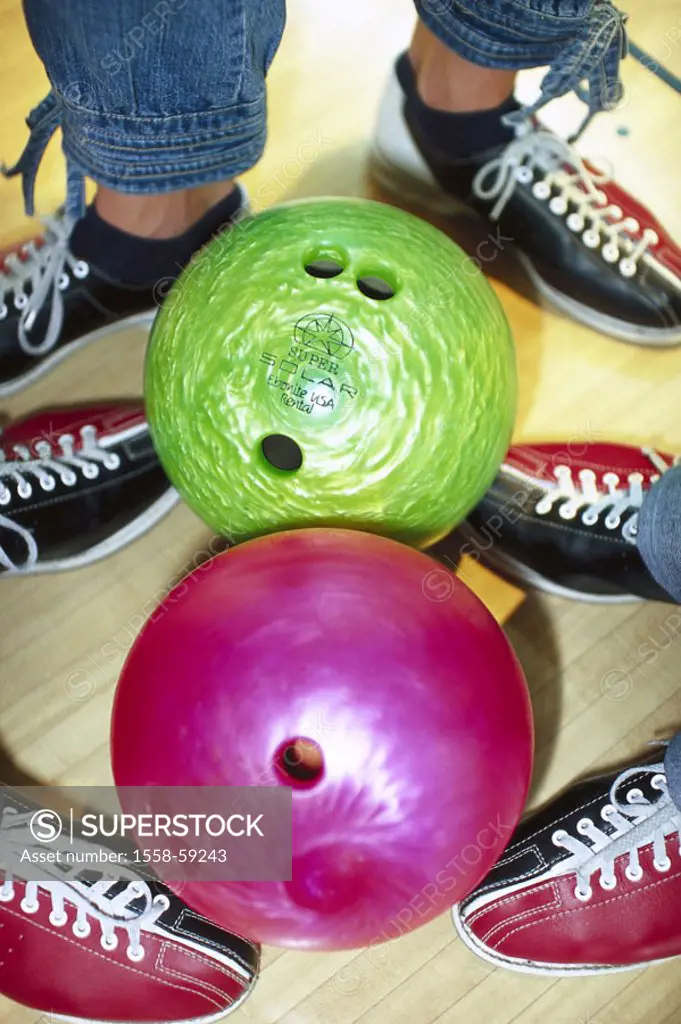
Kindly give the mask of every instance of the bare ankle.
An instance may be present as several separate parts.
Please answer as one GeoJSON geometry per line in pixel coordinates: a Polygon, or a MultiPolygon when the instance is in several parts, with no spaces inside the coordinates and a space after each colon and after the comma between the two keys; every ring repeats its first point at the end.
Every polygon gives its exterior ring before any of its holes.
{"type": "Polygon", "coordinates": [[[123,231],[136,236],[153,239],[167,239],[179,236],[189,229],[212,207],[230,194],[235,188],[232,180],[208,184],[192,189],[160,195],[129,195],[99,186],[95,200],[96,210],[102,219],[123,231]]]}
{"type": "Polygon", "coordinates": [[[425,104],[435,109],[452,112],[471,112],[494,108],[502,104],[513,92],[516,73],[512,71],[486,68],[470,63],[451,50],[419,21],[416,28],[409,53],[410,60],[416,76],[419,95],[425,104]]]}

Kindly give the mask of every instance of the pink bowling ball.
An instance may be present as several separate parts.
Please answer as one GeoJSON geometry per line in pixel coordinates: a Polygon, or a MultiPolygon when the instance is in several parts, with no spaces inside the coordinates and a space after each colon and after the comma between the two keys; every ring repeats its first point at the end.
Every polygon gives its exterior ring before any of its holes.
{"type": "Polygon", "coordinates": [[[200,913],[255,940],[289,948],[328,950],[355,948],[385,941],[431,920],[467,894],[499,859],[524,808],[532,767],[533,733],[531,709],[523,673],[504,633],[478,598],[458,579],[426,555],[390,540],[354,531],[309,529],[268,536],[239,545],[189,576],[144,627],[124,665],[115,700],[112,731],[113,772],[118,786],[214,786],[287,785],[293,789],[293,880],[281,882],[184,882],[181,897],[200,913]]]}

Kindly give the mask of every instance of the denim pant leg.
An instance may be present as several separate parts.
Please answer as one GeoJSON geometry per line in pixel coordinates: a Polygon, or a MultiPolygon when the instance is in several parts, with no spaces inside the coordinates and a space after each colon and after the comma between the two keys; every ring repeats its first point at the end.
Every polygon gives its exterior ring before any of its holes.
{"type": "Polygon", "coordinates": [[[653,577],[673,599],[681,603],[681,464],[669,469],[654,485],[642,505],[638,517],[637,544],[644,562],[653,577]]]}
{"type": "Polygon", "coordinates": [[[619,62],[627,54],[626,16],[614,7],[610,0],[414,0],[421,21],[446,45],[468,61],[483,67],[515,70],[550,65],[542,83],[541,96],[537,102],[511,119],[520,123],[554,98],[575,90],[588,105],[588,112],[580,133],[595,113],[612,108],[621,100],[623,90],[619,77],[619,62]]]}
{"type": "Polygon", "coordinates": [[[18,163],[5,174],[22,174],[26,213],[32,215],[35,178],[44,149],[55,130],[61,126],[67,165],[67,213],[76,218],[84,213],[84,176],[120,192],[139,194],[164,193],[234,177],[253,166],[263,152],[266,129],[265,76],[279,44],[285,23],[285,0],[113,0],[104,4],[90,0],[24,0],[24,9],[33,44],[45,66],[52,90],[29,117],[30,139],[18,163]]]}
{"type": "Polygon", "coordinates": [[[666,775],[670,794],[673,801],[677,808],[681,811],[681,732],[676,734],[670,742],[667,748],[664,761],[666,775]]]}

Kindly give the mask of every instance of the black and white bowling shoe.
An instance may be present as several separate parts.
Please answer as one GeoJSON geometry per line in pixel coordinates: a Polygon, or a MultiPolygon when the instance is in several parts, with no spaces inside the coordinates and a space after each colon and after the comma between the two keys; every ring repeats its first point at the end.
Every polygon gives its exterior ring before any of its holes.
{"type": "Polygon", "coordinates": [[[572,452],[572,444],[545,443],[512,446],[490,490],[459,530],[466,541],[460,551],[515,581],[560,596],[587,601],[611,603],[642,599],[675,603],[650,575],[636,544],[638,513],[652,485],[675,463],[671,455],[614,443],[582,444],[572,452]]]}
{"type": "Polygon", "coordinates": [[[154,526],[180,499],[162,469],[151,440],[142,404],[116,404],[46,411],[9,425],[0,435],[0,577],[31,573],[54,572],[85,566],[119,550],[154,526]]]}
{"type": "Polygon", "coordinates": [[[601,332],[626,341],[653,346],[681,345],[681,249],[653,214],[606,175],[580,156],[575,148],[534,120],[518,127],[511,143],[455,163],[444,158],[424,135],[415,116],[416,90],[413,71],[406,55],[397,61],[382,103],[371,155],[371,170],[377,183],[401,202],[443,213],[473,211],[493,226],[493,237],[515,249],[537,290],[562,312],[601,332]]]}

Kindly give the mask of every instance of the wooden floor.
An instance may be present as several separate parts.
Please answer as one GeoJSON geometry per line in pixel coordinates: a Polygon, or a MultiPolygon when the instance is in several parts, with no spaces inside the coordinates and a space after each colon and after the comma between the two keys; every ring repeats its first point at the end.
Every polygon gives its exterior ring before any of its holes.
{"type": "MultiPolygon", "coordinates": [[[[0,743],[4,749],[1,777],[67,784],[108,782],[108,721],[118,661],[104,656],[112,641],[127,651],[142,621],[140,610],[204,550],[210,535],[185,507],[180,507],[150,535],[110,560],[74,574],[3,582],[0,595],[0,743]]],[[[231,1019],[256,1024],[559,1024],[668,1024],[681,1019],[681,971],[678,963],[603,978],[559,980],[529,977],[491,968],[460,945],[447,914],[429,926],[370,952],[321,955],[265,950],[263,975],[252,999],[231,1019]],[[345,973],[340,969],[352,960],[360,971],[345,973]]],[[[607,609],[530,595],[523,603],[516,590],[480,575],[471,582],[506,627],[526,670],[536,714],[537,760],[532,803],[545,799],[584,770],[635,754],[647,742],[681,726],[679,614],[672,606],[629,604],[607,609]],[[640,657],[643,643],[654,646],[656,659],[640,657]]],[[[379,95],[393,58],[407,43],[414,19],[410,0],[352,0],[322,6],[317,0],[291,0],[287,32],[270,78],[270,139],[264,160],[244,178],[252,196],[271,202],[313,194],[373,194],[365,176],[365,160],[379,95]]],[[[612,438],[681,452],[681,349],[655,352],[613,341],[565,320],[540,304],[516,269],[502,258],[487,265],[516,334],[521,383],[517,439],[594,440],[612,438]]],[[[613,161],[620,181],[656,210],[674,235],[681,239],[681,97],[631,59],[625,66],[627,98],[621,111],[596,120],[582,142],[584,153],[613,161]]],[[[99,342],[0,408],[0,415],[13,417],[55,402],[140,394],[144,336],[130,331],[99,342]]],[[[45,78],[28,40],[18,0],[0,0],[1,73],[0,156],[10,164],[26,139],[23,118],[47,90],[45,78]]],[[[644,8],[630,0],[632,36],[640,46],[681,75],[681,4],[676,0],[651,0],[644,8]]],[[[19,184],[0,181],[0,246],[30,234],[22,212],[19,184]]],[[[57,142],[51,144],[39,177],[38,206],[45,213],[63,201],[63,170],[57,142]]],[[[545,120],[562,128],[575,118],[575,105],[569,100],[554,105],[545,120]]],[[[6,1002],[0,1004],[3,1019],[29,1024],[37,1015],[6,1002]]],[[[537,72],[522,76],[523,95],[537,88],[537,72]]]]}

